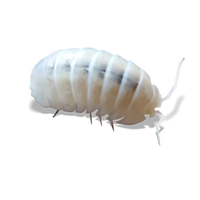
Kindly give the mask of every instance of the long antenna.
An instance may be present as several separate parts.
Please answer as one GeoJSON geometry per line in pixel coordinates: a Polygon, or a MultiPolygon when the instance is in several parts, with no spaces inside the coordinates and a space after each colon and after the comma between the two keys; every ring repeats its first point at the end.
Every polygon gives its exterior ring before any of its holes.
{"type": "Polygon", "coordinates": [[[158,140],[158,144],[156,145],[158,149],[162,149],[163,147],[163,142],[162,133],[159,133],[160,125],[164,124],[162,122],[164,118],[166,113],[165,112],[163,109],[165,104],[169,103],[169,101],[172,101],[174,97],[177,93],[179,90],[182,74],[183,68],[187,62],[188,59],[186,55],[183,55],[178,58],[175,65],[174,72],[172,80],[172,83],[166,91],[165,94],[161,93],[161,96],[162,100],[161,100],[156,113],[157,113],[160,115],[160,119],[156,125],[154,131],[157,132],[158,140]]]}
{"type": "Polygon", "coordinates": [[[170,102],[168,101],[172,101],[174,97],[177,93],[179,90],[182,74],[183,68],[187,62],[188,58],[187,59],[187,55],[183,55],[181,56],[177,59],[176,64],[174,70],[172,81],[172,82],[171,86],[170,84],[164,95],[164,104],[166,104],[170,102]]]}

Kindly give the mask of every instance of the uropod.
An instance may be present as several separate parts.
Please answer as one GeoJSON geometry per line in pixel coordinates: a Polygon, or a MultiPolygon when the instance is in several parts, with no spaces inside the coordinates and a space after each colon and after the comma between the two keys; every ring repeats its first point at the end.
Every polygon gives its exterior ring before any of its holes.
{"type": "Polygon", "coordinates": [[[57,51],[44,58],[36,64],[32,71],[30,86],[32,97],[43,107],[50,107],[57,110],[53,117],[61,110],[68,112],[74,112],[81,113],[85,111],[90,114],[90,119],[92,123],[92,112],[97,111],[96,114],[99,118],[101,125],[102,123],[101,119],[103,115],[108,115],[107,119],[109,120],[114,131],[113,120],[120,124],[131,125],[139,123],[145,120],[147,117],[152,118],[156,115],[159,115],[160,119],[156,125],[158,142],[160,145],[159,129],[160,125],[164,119],[164,115],[159,111],[154,109],[161,106],[162,102],[166,100],[171,96],[177,85],[180,68],[184,59],[184,57],[179,63],[174,86],[166,97],[162,98],[156,86],[151,84],[151,80],[149,75],[146,72],[131,61],[128,61],[117,55],[113,55],[105,51],[91,48],[82,48],[84,49],[71,48],[57,51]]]}

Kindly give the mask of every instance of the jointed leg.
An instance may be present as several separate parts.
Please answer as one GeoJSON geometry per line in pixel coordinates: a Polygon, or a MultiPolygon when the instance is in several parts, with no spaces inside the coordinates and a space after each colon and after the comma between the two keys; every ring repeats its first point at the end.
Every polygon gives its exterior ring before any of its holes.
{"type": "Polygon", "coordinates": [[[100,130],[105,129],[105,124],[103,120],[103,123],[100,116],[99,118],[100,122],[99,129],[102,129],[100,130]]]}
{"type": "Polygon", "coordinates": [[[57,110],[56,113],[50,116],[50,120],[54,120],[55,116],[58,114],[59,110],[57,110]]]}
{"type": "Polygon", "coordinates": [[[117,129],[115,125],[113,124],[113,120],[111,120],[110,123],[112,127],[111,129],[110,127],[111,133],[112,134],[114,135],[117,134],[117,129]]]}
{"type": "Polygon", "coordinates": [[[160,119],[156,125],[154,129],[154,132],[156,132],[157,130],[158,144],[156,144],[156,145],[158,149],[162,149],[163,147],[163,142],[162,133],[159,133],[159,131],[160,125],[164,124],[162,122],[164,118],[166,113],[165,112],[164,110],[160,110],[162,111],[158,111],[156,112],[160,115],[160,119]]]}
{"type": "Polygon", "coordinates": [[[90,128],[94,128],[95,124],[95,120],[92,118],[92,114],[90,112],[90,119],[88,121],[90,128]]]}

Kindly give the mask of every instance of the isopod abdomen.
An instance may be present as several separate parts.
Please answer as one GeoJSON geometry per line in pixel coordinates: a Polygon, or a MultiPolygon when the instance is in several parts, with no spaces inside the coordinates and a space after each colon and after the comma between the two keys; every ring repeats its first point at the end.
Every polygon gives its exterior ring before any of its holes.
{"type": "Polygon", "coordinates": [[[60,50],[53,53],[40,61],[32,70],[30,87],[31,91],[31,94],[40,105],[44,107],[50,107],[56,109],[56,115],[59,110],[63,110],[69,112],[76,112],[80,113],[85,111],[91,115],[91,113],[97,110],[96,116],[98,116],[101,122],[101,117],[108,114],[107,120],[108,118],[113,128],[113,120],[118,120],[116,123],[131,125],[139,123],[146,119],[147,116],[151,118],[156,114],[160,115],[160,120],[157,125],[157,138],[160,145],[159,132],[159,127],[164,117],[159,111],[155,111],[155,108],[160,107],[163,101],[169,98],[174,90],[177,84],[180,67],[184,59],[182,59],[179,65],[175,84],[170,92],[165,98],[161,98],[159,91],[156,86],[151,84],[151,80],[148,74],[142,69],[132,62],[125,59],[117,55],[112,55],[105,51],[88,48],[78,49],[74,48],[72,49],[60,50]]]}

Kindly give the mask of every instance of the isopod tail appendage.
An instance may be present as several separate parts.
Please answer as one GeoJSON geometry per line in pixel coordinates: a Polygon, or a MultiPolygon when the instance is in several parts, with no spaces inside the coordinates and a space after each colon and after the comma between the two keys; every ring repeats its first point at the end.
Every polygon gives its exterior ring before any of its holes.
{"type": "Polygon", "coordinates": [[[53,116],[53,118],[56,116],[59,111],[58,109],[53,116]]]}
{"type": "Polygon", "coordinates": [[[90,120],[92,126],[92,114],[90,112],[90,120]]]}
{"type": "Polygon", "coordinates": [[[112,128],[114,132],[114,127],[113,120],[109,120],[112,128]]]}

